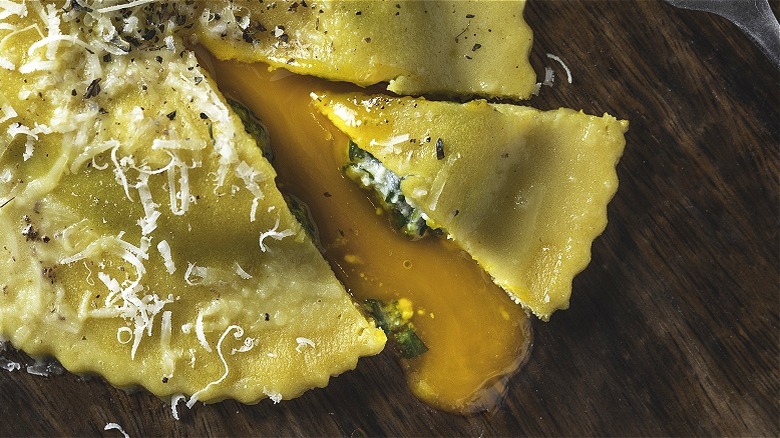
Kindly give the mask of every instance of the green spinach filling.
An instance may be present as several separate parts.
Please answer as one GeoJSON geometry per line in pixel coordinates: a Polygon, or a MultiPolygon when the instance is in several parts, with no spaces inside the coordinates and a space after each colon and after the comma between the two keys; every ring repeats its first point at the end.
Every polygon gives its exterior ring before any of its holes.
{"type": "Polygon", "coordinates": [[[401,178],[388,169],[370,153],[362,149],[351,140],[349,146],[349,157],[350,163],[343,167],[344,174],[362,187],[371,191],[383,209],[390,214],[393,224],[403,233],[415,239],[421,238],[430,229],[422,212],[408,203],[400,188],[401,178]]]}
{"type": "Polygon", "coordinates": [[[413,324],[404,318],[400,309],[397,301],[387,303],[374,299],[367,299],[364,304],[364,309],[374,318],[376,325],[384,331],[388,338],[392,340],[394,346],[402,358],[410,359],[418,356],[428,351],[428,348],[415,332],[413,324]]]}
{"type": "Polygon", "coordinates": [[[232,99],[227,99],[228,104],[239,117],[243,125],[246,132],[255,140],[263,155],[269,162],[273,163],[274,159],[273,152],[270,146],[270,137],[266,128],[258,117],[246,106],[240,102],[232,99]]]}

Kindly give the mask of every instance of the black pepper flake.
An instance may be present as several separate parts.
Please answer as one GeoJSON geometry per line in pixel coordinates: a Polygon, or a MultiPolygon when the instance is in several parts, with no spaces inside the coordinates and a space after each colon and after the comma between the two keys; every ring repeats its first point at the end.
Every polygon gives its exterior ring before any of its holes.
{"type": "Polygon", "coordinates": [[[169,380],[168,377],[163,377],[162,379],[162,383],[168,383],[169,380]]]}
{"type": "Polygon", "coordinates": [[[437,160],[441,160],[445,158],[444,147],[443,142],[441,138],[438,138],[436,142],[436,154],[437,160]]]}
{"type": "Polygon", "coordinates": [[[354,14],[357,16],[363,15],[362,14],[362,12],[361,11],[358,11],[354,14]]]}
{"type": "Polygon", "coordinates": [[[102,59],[103,61],[104,62],[109,63],[107,62],[111,62],[112,58],[110,54],[108,54],[108,53],[104,55],[102,59]]]}
{"type": "Polygon", "coordinates": [[[163,62],[163,58],[159,55],[155,57],[155,59],[158,63],[162,63],[163,62]]]}
{"type": "Polygon", "coordinates": [[[201,112],[199,116],[200,116],[201,119],[205,120],[209,118],[208,115],[202,112],[201,112]]]}
{"type": "Polygon", "coordinates": [[[201,83],[202,82],[204,78],[202,77],[195,77],[194,79],[194,83],[197,85],[201,83]]]}
{"type": "Polygon", "coordinates": [[[453,216],[454,217],[458,216],[459,212],[459,211],[457,208],[455,211],[454,209],[453,216]]]}
{"type": "Polygon", "coordinates": [[[78,94],[76,90],[74,88],[71,92],[72,97],[73,96],[76,96],[78,94]]]}
{"type": "MultiPolygon", "coordinates": [[[[42,270],[42,275],[49,280],[50,280],[51,284],[54,284],[56,279],[56,275],[54,267],[44,267],[42,270]]],[[[61,320],[64,320],[64,318],[60,316],[61,320]]]]}
{"type": "Polygon", "coordinates": [[[269,321],[270,319],[270,315],[269,313],[265,313],[264,315],[264,319],[265,321],[269,321]]]}
{"type": "Polygon", "coordinates": [[[32,225],[28,225],[28,226],[24,228],[21,234],[25,237],[27,241],[33,241],[38,239],[39,235],[38,231],[33,228],[32,225]]]}
{"type": "Polygon", "coordinates": [[[455,42],[457,43],[459,42],[459,38],[466,32],[468,31],[470,23],[455,37],[455,42]]]}
{"type": "Polygon", "coordinates": [[[363,39],[364,42],[369,43],[371,42],[371,38],[369,37],[367,37],[363,39]]]}
{"type": "Polygon", "coordinates": [[[78,0],[73,0],[72,5],[72,10],[74,10],[78,12],[93,12],[93,9],[89,7],[80,4],[78,0]]]}
{"type": "Polygon", "coordinates": [[[325,192],[324,191],[323,196],[328,198],[332,196],[333,195],[329,192],[325,192]]]}
{"type": "Polygon", "coordinates": [[[472,51],[474,52],[482,47],[481,44],[474,44],[473,48],[472,46],[472,51]]]}
{"type": "Polygon", "coordinates": [[[475,15],[473,14],[468,14],[467,13],[466,18],[470,19],[475,17],[475,15]]]}
{"type": "Polygon", "coordinates": [[[170,120],[174,120],[176,116],[176,110],[174,110],[166,115],[166,117],[170,120]]]}
{"type": "Polygon", "coordinates": [[[88,99],[96,96],[100,93],[101,89],[100,85],[99,84],[103,78],[99,78],[92,81],[87,88],[85,94],[84,93],[84,98],[88,99]]]}
{"type": "Polygon", "coordinates": [[[279,25],[274,28],[272,32],[273,36],[277,38],[281,41],[285,43],[289,42],[289,37],[286,33],[285,31],[285,27],[283,25],[279,25]]]}

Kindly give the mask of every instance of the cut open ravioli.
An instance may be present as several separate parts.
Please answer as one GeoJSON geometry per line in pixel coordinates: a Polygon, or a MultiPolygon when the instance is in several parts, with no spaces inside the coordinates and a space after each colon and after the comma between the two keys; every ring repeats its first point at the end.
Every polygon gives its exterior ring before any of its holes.
{"type": "Polygon", "coordinates": [[[3,13],[3,68],[0,72],[0,286],[0,334],[31,355],[54,355],[70,372],[98,373],[117,386],[141,385],[159,396],[189,395],[189,404],[232,398],[250,404],[268,396],[276,401],[300,395],[306,389],[325,386],[330,376],[354,368],[358,357],[380,352],[386,335],[363,317],[289,210],[274,183],[275,172],[207,76],[174,35],[167,35],[161,48],[125,51],[116,42],[109,23],[80,10],[30,1],[3,13]]]}
{"type": "Polygon", "coordinates": [[[568,109],[541,111],[526,107],[475,101],[464,104],[428,101],[423,99],[341,94],[313,96],[319,109],[361,149],[369,153],[400,180],[400,191],[408,204],[421,212],[430,227],[439,228],[463,248],[516,300],[546,321],[555,310],[568,308],[572,278],[589,263],[591,242],[606,228],[607,205],[617,189],[616,165],[625,145],[624,134],[629,124],[608,115],[594,117],[568,109]]]}
{"type": "Polygon", "coordinates": [[[218,58],[252,62],[259,61],[297,73],[350,82],[363,86],[387,82],[389,91],[409,95],[428,93],[493,96],[521,99],[530,97],[535,87],[536,75],[528,60],[532,42],[532,31],[523,19],[524,1],[454,1],[434,2],[412,1],[348,1],[330,0],[259,2],[255,0],[195,2],[200,8],[194,30],[199,40],[218,58]]]}

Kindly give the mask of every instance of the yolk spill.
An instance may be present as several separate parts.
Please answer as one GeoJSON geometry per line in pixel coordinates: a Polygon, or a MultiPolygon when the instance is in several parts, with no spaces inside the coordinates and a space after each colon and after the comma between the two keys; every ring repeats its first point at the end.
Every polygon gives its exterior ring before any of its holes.
{"type": "Polygon", "coordinates": [[[348,139],[312,107],[311,91],[361,90],[355,86],[295,75],[280,69],[270,73],[266,65],[216,61],[204,53],[203,61],[210,66],[220,88],[225,94],[249,107],[269,131],[274,165],[279,175],[277,181],[281,190],[302,200],[310,208],[325,256],[338,276],[357,301],[373,298],[385,301],[400,300],[415,311],[412,321],[418,334],[430,349],[416,359],[403,360],[409,387],[416,396],[434,407],[452,412],[467,413],[491,408],[499,402],[509,379],[520,367],[531,345],[530,321],[524,311],[507,297],[468,255],[443,238],[427,238],[414,242],[392,229],[390,222],[366,192],[342,175],[341,168],[347,161],[348,139]]]}

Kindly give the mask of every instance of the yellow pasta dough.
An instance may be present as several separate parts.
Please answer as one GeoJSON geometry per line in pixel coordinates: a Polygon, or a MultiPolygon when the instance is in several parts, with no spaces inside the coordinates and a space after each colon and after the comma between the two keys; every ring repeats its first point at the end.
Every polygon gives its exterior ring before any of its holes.
{"type": "Polygon", "coordinates": [[[425,214],[430,225],[444,230],[447,235],[472,255],[503,289],[545,321],[555,310],[568,307],[572,278],[589,263],[591,242],[604,230],[607,222],[606,206],[617,189],[616,164],[623,151],[628,123],[607,115],[597,117],[566,109],[542,111],[527,107],[474,101],[464,104],[379,96],[339,94],[314,96],[322,111],[361,148],[371,154],[401,179],[400,188],[406,199],[425,214]]]}
{"type": "Polygon", "coordinates": [[[188,396],[188,405],[231,398],[250,404],[268,396],[276,401],[297,396],[309,388],[326,386],[329,377],[355,367],[358,357],[378,353],[386,342],[384,333],[363,317],[289,210],[274,182],[275,172],[194,57],[172,33],[160,47],[125,51],[110,38],[111,27],[80,10],[63,10],[61,5],[30,2],[2,20],[7,27],[0,83],[0,201],[0,334],[31,355],[54,355],[70,372],[98,373],[117,386],[141,385],[160,397],[188,396]]]}

